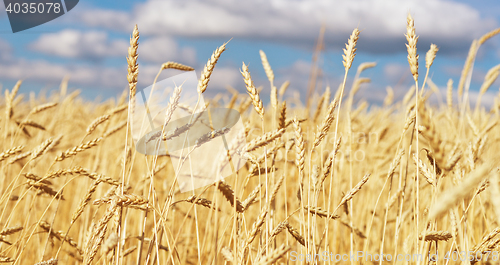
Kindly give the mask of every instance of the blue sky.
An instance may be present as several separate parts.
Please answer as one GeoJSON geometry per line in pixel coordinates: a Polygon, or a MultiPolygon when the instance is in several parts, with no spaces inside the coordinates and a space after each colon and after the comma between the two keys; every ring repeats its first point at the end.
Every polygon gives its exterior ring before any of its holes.
{"type": "MultiPolygon", "coordinates": [[[[4,88],[11,88],[19,78],[24,80],[21,92],[56,91],[64,76],[70,76],[69,89],[81,89],[84,97],[91,100],[98,98],[102,100],[119,95],[126,87],[126,56],[129,38],[135,23],[140,31],[139,61],[140,65],[139,86],[144,87],[150,85],[161,64],[167,61],[177,61],[194,67],[199,73],[214,49],[231,39],[216,68],[208,88],[213,94],[222,91],[229,85],[243,92],[245,88],[239,72],[243,60],[248,65],[256,84],[264,86],[263,95],[269,94],[269,86],[260,62],[259,49],[265,51],[275,73],[278,87],[287,79],[291,82],[289,95],[296,91],[304,95],[307,87],[312,55],[321,25],[326,26],[325,51],[320,55],[319,65],[322,70],[318,90],[322,91],[328,83],[335,91],[343,76],[342,49],[354,27],[361,29],[357,54],[349,76],[351,81],[357,67],[362,62],[377,62],[377,66],[364,72],[361,76],[373,79],[371,83],[363,85],[358,96],[379,104],[386,95],[385,88],[391,85],[397,97],[403,96],[412,84],[405,48],[406,16],[408,11],[413,15],[419,40],[417,48],[420,55],[420,76],[425,74],[425,55],[431,42],[437,44],[440,49],[430,73],[432,79],[443,91],[449,78],[453,78],[455,90],[471,41],[500,26],[500,6],[496,0],[477,1],[421,0],[363,0],[341,1],[303,0],[259,0],[253,1],[219,0],[210,1],[194,0],[97,1],[93,0],[80,0],[79,4],[66,15],[35,28],[12,34],[5,9],[0,10],[0,82],[4,88]]],[[[471,90],[478,91],[488,69],[500,63],[500,35],[481,46],[472,77],[471,90]]],[[[500,82],[496,82],[489,90],[490,95],[497,95],[500,82]]],[[[483,100],[485,105],[492,104],[492,96],[483,100]]],[[[163,73],[162,78],[177,72],[163,73]]]]}

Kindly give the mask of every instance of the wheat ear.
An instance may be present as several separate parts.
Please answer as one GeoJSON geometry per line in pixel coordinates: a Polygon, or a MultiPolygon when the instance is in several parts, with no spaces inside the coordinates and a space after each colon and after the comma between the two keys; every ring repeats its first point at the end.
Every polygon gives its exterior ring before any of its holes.
{"type": "Polygon", "coordinates": [[[170,69],[174,69],[184,71],[193,71],[194,69],[194,68],[175,62],[169,61],[167,62],[162,64],[161,69],[162,70],[170,69]]]}
{"type": "Polygon", "coordinates": [[[51,102],[53,103],[48,103],[37,106],[31,110],[28,116],[31,115],[41,112],[54,107],[57,106],[58,103],[56,102],[51,102]]]}
{"type": "Polygon", "coordinates": [[[275,263],[276,262],[288,252],[291,248],[290,246],[285,246],[287,245],[283,244],[281,246],[270,253],[262,259],[256,264],[261,265],[270,265],[275,263]]]}
{"type": "Polygon", "coordinates": [[[51,144],[52,144],[53,140],[52,138],[49,138],[41,144],[31,152],[31,159],[33,160],[37,158],[43,154],[48,148],[51,144]]]}
{"type": "Polygon", "coordinates": [[[222,180],[218,183],[218,185],[217,186],[219,190],[230,203],[232,207],[233,206],[234,208],[234,203],[236,200],[236,211],[239,212],[243,212],[243,206],[241,202],[237,197],[235,199],[234,191],[231,187],[231,186],[226,183],[222,180]]]}
{"type": "Polygon", "coordinates": [[[18,232],[24,229],[23,228],[22,226],[14,226],[16,227],[11,227],[3,229],[0,233],[1,236],[5,236],[13,234],[18,232]]]}
{"type": "Polygon", "coordinates": [[[99,178],[93,182],[90,187],[85,196],[81,201],[76,211],[73,213],[70,224],[76,223],[75,222],[83,212],[85,207],[87,206],[90,201],[92,196],[95,192],[99,183],[102,181],[99,178]]]}
{"type": "Polygon", "coordinates": [[[345,203],[352,199],[354,195],[360,191],[362,187],[368,180],[370,176],[370,174],[366,174],[358,184],[349,191],[341,200],[339,204],[335,210],[333,211],[334,213],[345,203]]]}
{"type": "Polygon", "coordinates": [[[84,254],[84,264],[91,264],[95,256],[103,241],[104,235],[107,229],[107,224],[116,213],[115,213],[118,208],[117,201],[113,200],[110,205],[107,209],[103,217],[92,227],[91,234],[87,242],[84,254]]]}
{"type": "Polygon", "coordinates": [[[473,40],[473,41],[470,47],[469,52],[467,57],[463,68],[461,74],[459,81],[458,88],[458,92],[459,100],[462,96],[464,87],[466,79],[469,74],[470,70],[472,67],[477,51],[479,47],[477,40],[473,40]]]}
{"type": "Polygon", "coordinates": [[[394,93],[393,89],[389,86],[387,87],[386,88],[387,95],[386,98],[384,100],[384,106],[390,106],[392,104],[394,97],[394,93]]]}
{"type": "Polygon", "coordinates": [[[247,91],[251,99],[255,109],[263,121],[264,114],[264,111],[263,104],[261,100],[258,92],[252,81],[250,73],[247,66],[243,62],[242,66],[242,70],[240,71],[243,77],[244,81],[246,85],[247,91]]]}
{"type": "Polygon", "coordinates": [[[218,60],[221,55],[225,50],[226,46],[227,43],[225,43],[222,45],[214,51],[211,57],[206,64],[201,74],[198,84],[197,90],[199,94],[200,94],[204,93],[208,85],[209,80],[211,75],[218,60]]]}
{"type": "Polygon", "coordinates": [[[305,246],[305,240],[303,236],[291,225],[287,223],[286,226],[286,227],[288,231],[297,241],[298,242],[303,246],[305,246]]]}
{"type": "MultiPolygon", "coordinates": [[[[446,241],[453,237],[451,233],[448,231],[427,231],[425,234],[425,241],[446,241]]],[[[422,240],[422,235],[421,236],[420,234],[419,239],[422,240]]]]}
{"type": "MultiPolygon", "coordinates": [[[[165,119],[163,125],[164,126],[166,127],[170,121],[175,110],[176,109],[180,99],[180,95],[182,91],[182,86],[178,86],[177,88],[176,86],[169,100],[169,104],[166,112],[165,119]]],[[[165,142],[166,138],[166,133],[168,133],[164,130],[162,134],[162,138],[165,142]]]]}
{"type": "Polygon", "coordinates": [[[15,154],[21,151],[24,147],[23,145],[19,145],[21,146],[14,147],[4,151],[5,152],[0,153],[0,161],[2,161],[15,154]]]}
{"type": "Polygon", "coordinates": [[[408,42],[408,44],[406,44],[408,54],[407,58],[409,63],[411,72],[415,81],[416,83],[418,79],[418,58],[417,49],[416,44],[417,46],[418,37],[415,32],[414,21],[410,14],[411,13],[408,13],[407,20],[407,32],[405,35],[408,42]]]}
{"type": "Polygon", "coordinates": [[[429,212],[428,219],[431,220],[438,217],[443,213],[448,210],[456,203],[465,196],[477,186],[481,181],[487,177],[487,173],[489,172],[490,166],[485,164],[478,168],[477,168],[467,176],[459,186],[447,190],[440,196],[436,199],[436,203],[430,208],[429,212]]]}
{"type": "Polygon", "coordinates": [[[426,54],[425,60],[426,62],[426,68],[429,69],[433,63],[434,60],[436,56],[437,51],[439,50],[437,46],[438,45],[432,44],[431,43],[430,48],[426,54]]]}
{"type": "Polygon", "coordinates": [[[62,161],[69,157],[73,156],[85,150],[92,148],[92,147],[97,145],[103,138],[100,137],[95,139],[79,145],[62,153],[55,158],[55,161],[62,161]]]}
{"type": "Polygon", "coordinates": [[[350,69],[355,56],[356,49],[356,45],[359,37],[359,32],[358,28],[355,28],[350,36],[350,37],[347,44],[345,44],[346,48],[342,50],[345,52],[342,56],[343,58],[343,64],[345,68],[346,69],[350,69]]]}
{"type": "Polygon", "coordinates": [[[267,215],[268,214],[268,210],[267,208],[263,208],[260,215],[259,215],[257,219],[253,224],[249,234],[246,240],[246,244],[247,246],[251,244],[255,238],[260,229],[264,223],[267,215]]]}
{"type": "Polygon", "coordinates": [[[453,80],[450,78],[447,83],[447,102],[448,110],[451,111],[453,107],[453,80]]]}
{"type": "Polygon", "coordinates": [[[319,207],[311,206],[304,206],[304,209],[311,213],[311,214],[316,215],[320,217],[335,219],[339,218],[341,216],[337,215],[331,214],[324,210],[319,207]]]}
{"type": "Polygon", "coordinates": [[[272,69],[265,53],[261,50],[259,51],[263,67],[265,71],[267,77],[271,85],[271,91],[270,98],[271,104],[276,111],[278,108],[278,96],[277,89],[274,85],[274,77],[275,79],[274,73],[272,69]]]}
{"type": "Polygon", "coordinates": [[[230,248],[228,247],[224,247],[221,249],[221,253],[225,260],[234,264],[235,263],[234,261],[234,257],[232,253],[230,248]]]}
{"type": "Polygon", "coordinates": [[[322,123],[314,140],[313,144],[313,148],[317,147],[321,142],[324,138],[328,132],[332,123],[334,119],[334,114],[333,114],[337,105],[337,100],[333,100],[330,104],[326,115],[322,122],[322,123]]]}
{"type": "Polygon", "coordinates": [[[286,127],[286,101],[283,101],[278,120],[278,128],[280,128],[281,129],[286,127]]]}
{"type": "Polygon", "coordinates": [[[244,147],[245,152],[250,152],[257,149],[258,148],[266,145],[270,143],[281,136],[284,132],[285,130],[286,129],[282,128],[267,133],[254,139],[244,147]]]}
{"type": "Polygon", "coordinates": [[[106,121],[110,118],[110,115],[106,114],[107,115],[103,115],[97,118],[90,124],[86,130],[88,136],[89,135],[98,127],[96,126],[98,126],[106,121]]]}
{"type": "Polygon", "coordinates": [[[36,263],[35,265],[57,265],[58,263],[58,259],[54,258],[51,258],[51,259],[44,261],[36,263]]]}
{"type": "Polygon", "coordinates": [[[127,78],[129,85],[130,95],[130,99],[135,98],[137,83],[138,73],[139,71],[137,62],[138,54],[137,52],[138,48],[139,33],[137,25],[135,25],[132,35],[130,39],[130,46],[128,49],[127,64],[128,62],[128,73],[127,78]]]}
{"type": "Polygon", "coordinates": [[[305,151],[304,140],[302,134],[302,130],[298,121],[296,117],[293,120],[295,135],[296,156],[295,163],[298,169],[299,173],[299,189],[297,194],[300,200],[301,198],[302,200],[303,192],[303,180],[304,176],[305,160],[305,151]]]}

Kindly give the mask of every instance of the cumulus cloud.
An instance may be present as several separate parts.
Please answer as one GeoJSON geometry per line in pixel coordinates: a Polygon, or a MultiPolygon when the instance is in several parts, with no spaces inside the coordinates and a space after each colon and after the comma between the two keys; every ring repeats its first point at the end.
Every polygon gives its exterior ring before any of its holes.
{"type": "MultiPolygon", "coordinates": [[[[114,40],[109,37],[107,32],[101,31],[83,31],[68,29],[53,33],[42,34],[39,38],[29,45],[29,49],[42,53],[67,58],[74,58],[95,61],[103,60],[110,57],[126,57],[129,45],[128,41],[123,39],[116,39],[114,40]]],[[[181,48],[174,39],[165,36],[154,37],[146,38],[140,42],[140,59],[145,62],[162,63],[166,61],[173,60],[183,63],[192,64],[196,63],[196,51],[190,47],[181,48]]]]}
{"type": "Polygon", "coordinates": [[[2,39],[0,39],[0,59],[3,61],[7,61],[12,59],[12,46],[6,41],[2,39]]]}
{"type": "Polygon", "coordinates": [[[82,12],[78,10],[75,10],[80,20],[85,22],[88,26],[96,26],[108,28],[110,29],[121,30],[125,27],[131,31],[133,28],[133,24],[130,20],[130,16],[127,12],[115,10],[105,9],[90,9],[82,12]]]}
{"type": "Polygon", "coordinates": [[[408,64],[402,65],[404,64],[394,63],[389,63],[385,65],[383,69],[384,75],[389,84],[390,83],[395,84],[403,78],[405,78],[411,76],[411,73],[408,64]]]}
{"type": "Polygon", "coordinates": [[[41,60],[29,60],[22,59],[0,64],[0,79],[5,80],[17,80],[21,79],[29,81],[34,81],[49,84],[58,84],[65,76],[69,76],[72,83],[82,86],[93,86],[101,88],[117,89],[121,89],[127,86],[126,75],[126,67],[120,68],[102,67],[78,65],[66,65],[58,64],[41,60]]]}
{"type": "Polygon", "coordinates": [[[126,40],[111,40],[106,32],[102,31],[92,31],[84,32],[72,29],[68,29],[53,33],[42,34],[36,41],[29,45],[30,49],[43,53],[68,58],[74,58],[95,60],[99,60],[106,57],[119,56],[125,56],[127,51],[128,44],[126,40]]]}
{"type": "Polygon", "coordinates": [[[496,20],[481,17],[479,11],[466,4],[444,0],[410,0],[406,1],[392,0],[377,1],[373,0],[336,1],[318,0],[259,0],[253,1],[221,0],[210,1],[194,0],[179,1],[171,0],[149,0],[140,4],[130,13],[105,10],[83,12],[79,18],[89,25],[105,27],[129,32],[135,23],[139,23],[141,32],[150,35],[171,35],[193,37],[237,37],[287,42],[292,40],[294,44],[312,43],[316,38],[322,24],[326,25],[327,33],[324,39],[330,47],[341,47],[354,27],[359,26],[362,30],[359,46],[368,52],[381,52],[404,51],[404,37],[407,11],[411,11],[416,21],[417,33],[423,46],[432,41],[440,46],[442,52],[465,51],[472,39],[495,27],[496,20]]]}
{"type": "Polygon", "coordinates": [[[146,39],[140,43],[140,54],[141,60],[144,60],[148,62],[161,63],[168,61],[176,61],[180,63],[184,63],[189,65],[193,65],[196,61],[196,49],[189,47],[180,48],[176,41],[171,38],[164,36],[159,37],[152,37],[146,39]]]}
{"type": "MultiPolygon", "coordinates": [[[[226,86],[230,86],[234,88],[238,88],[239,91],[246,91],[245,88],[244,82],[238,68],[236,67],[215,67],[214,71],[211,77],[208,87],[210,89],[216,90],[218,92],[225,91],[226,86]]],[[[200,75],[198,72],[198,76],[200,75]]]]}

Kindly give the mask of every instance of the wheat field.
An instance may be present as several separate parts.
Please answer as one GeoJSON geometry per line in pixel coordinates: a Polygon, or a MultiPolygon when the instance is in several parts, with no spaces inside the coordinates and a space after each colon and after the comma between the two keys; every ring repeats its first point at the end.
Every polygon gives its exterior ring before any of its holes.
{"type": "MultiPolygon", "coordinates": [[[[136,26],[132,34],[127,58],[129,90],[116,98],[100,104],[84,101],[77,91],[67,94],[67,80],[63,80],[60,90],[50,96],[30,96],[28,101],[19,92],[21,81],[5,93],[0,118],[1,149],[0,246],[0,263],[21,264],[452,264],[498,264],[500,246],[499,125],[500,97],[489,110],[481,105],[481,99],[500,74],[500,67],[493,68],[486,74],[477,102],[469,102],[470,76],[477,51],[483,43],[500,32],[495,29],[472,43],[460,80],[449,80],[444,104],[431,104],[428,99],[440,91],[426,80],[435,57],[439,56],[438,47],[432,44],[425,56],[425,73],[418,73],[417,37],[412,18],[408,14],[406,34],[409,66],[415,83],[401,100],[395,100],[393,91],[388,89],[383,106],[369,106],[365,100],[354,104],[354,97],[360,85],[371,80],[362,77],[365,69],[376,67],[376,63],[361,63],[357,70],[351,69],[355,56],[357,39],[363,37],[357,28],[347,40],[342,62],[345,68],[344,81],[336,88],[324,87],[300,105],[286,93],[289,83],[275,84],[273,70],[264,52],[259,53],[269,83],[254,84],[249,66],[243,64],[240,70],[248,94],[236,93],[209,102],[210,107],[236,108],[243,116],[245,147],[235,151],[248,158],[245,165],[227,177],[210,185],[187,192],[180,192],[174,167],[169,156],[144,155],[137,152],[131,137],[129,117],[134,112],[140,65],[136,62],[140,55],[139,30],[136,26]],[[262,100],[258,86],[270,92],[270,100],[262,100]],[[346,88],[346,79],[353,75],[352,86],[346,88]]],[[[210,86],[210,77],[228,42],[216,49],[204,68],[198,83],[199,98],[210,86]]],[[[165,119],[166,125],[179,102],[180,88],[172,95],[165,119]]],[[[168,61],[160,67],[160,72],[169,69],[192,71],[191,67],[168,61]]],[[[203,142],[212,140],[224,132],[212,132],[203,142]]],[[[173,137],[164,131],[161,138],[173,137]]]]}

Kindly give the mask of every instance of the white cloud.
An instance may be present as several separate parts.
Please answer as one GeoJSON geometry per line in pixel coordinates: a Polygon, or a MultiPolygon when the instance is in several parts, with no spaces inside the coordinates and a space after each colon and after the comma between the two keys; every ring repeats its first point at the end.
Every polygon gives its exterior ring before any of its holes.
{"type": "MultiPolygon", "coordinates": [[[[32,50],[46,54],[67,58],[71,58],[86,59],[96,61],[111,57],[126,57],[129,45],[128,41],[121,39],[112,40],[105,31],[89,31],[85,32],[71,29],[67,29],[59,32],[44,34],[28,46],[32,50]]],[[[196,51],[190,47],[180,48],[176,41],[171,38],[163,36],[141,39],[139,50],[141,60],[146,62],[161,63],[172,60],[178,62],[192,65],[196,63],[196,51]]]]}
{"type": "Polygon", "coordinates": [[[67,29],[59,32],[43,34],[34,42],[29,47],[33,50],[43,53],[68,58],[75,58],[97,60],[105,57],[120,56],[125,56],[127,51],[128,43],[124,40],[111,40],[106,32],[100,31],[96,31],[82,32],[77,30],[67,29]]]}
{"type": "Polygon", "coordinates": [[[388,84],[394,84],[398,83],[401,79],[411,75],[410,69],[408,64],[403,65],[398,63],[387,63],[384,67],[383,72],[388,84]]]}
{"type": "MultiPolygon", "coordinates": [[[[277,76],[275,84],[279,90],[281,84],[288,80],[290,84],[285,94],[284,98],[291,97],[295,93],[299,93],[302,97],[301,99],[302,103],[305,103],[305,99],[307,92],[311,68],[311,62],[302,60],[298,60],[288,67],[279,68],[275,73],[277,76]]],[[[325,89],[326,85],[330,85],[331,87],[332,94],[334,94],[338,85],[335,80],[332,84],[330,80],[325,82],[321,77],[318,77],[317,82],[316,88],[322,91],[325,89]]],[[[266,89],[266,96],[270,94],[269,89],[266,89]]],[[[267,82],[265,82],[266,88],[268,87],[267,82]]]]}
{"type": "Polygon", "coordinates": [[[80,17],[80,20],[84,21],[87,25],[91,26],[95,26],[104,27],[112,29],[123,29],[125,25],[132,25],[129,29],[132,31],[133,27],[133,23],[130,20],[130,15],[126,12],[114,10],[93,9],[82,12],[78,10],[75,10],[80,17]]]}
{"type": "Polygon", "coordinates": [[[316,39],[320,26],[324,23],[327,29],[325,39],[328,44],[339,47],[343,45],[354,27],[358,26],[363,30],[359,41],[365,50],[391,52],[395,46],[400,50],[404,50],[403,44],[408,10],[414,15],[417,32],[421,37],[422,44],[432,41],[442,48],[463,50],[469,45],[472,38],[478,36],[495,27],[496,23],[493,19],[481,18],[479,11],[465,4],[444,0],[410,0],[406,1],[394,0],[362,0],[342,1],[320,0],[259,0],[253,1],[221,0],[212,1],[192,0],[181,1],[169,0],[151,0],[140,4],[130,13],[119,12],[110,10],[90,10],[81,14],[81,19],[86,23],[93,26],[101,26],[130,32],[136,22],[141,32],[148,35],[171,35],[193,37],[239,37],[286,41],[293,40],[295,44],[310,43],[316,39]]]}
{"type": "Polygon", "coordinates": [[[194,65],[196,62],[196,50],[190,47],[180,48],[176,41],[168,37],[154,37],[148,38],[142,41],[139,46],[140,59],[148,62],[163,63],[167,61],[175,61],[180,63],[184,63],[190,65],[194,65]]]}
{"type": "Polygon", "coordinates": [[[235,88],[244,88],[238,90],[242,91],[246,91],[244,82],[242,76],[237,67],[218,67],[216,66],[209,82],[207,90],[211,88],[220,92],[228,86],[235,88]]]}
{"type": "Polygon", "coordinates": [[[7,61],[11,59],[12,59],[12,47],[8,42],[3,40],[4,39],[0,39],[0,59],[3,61],[7,61]]]}
{"type": "Polygon", "coordinates": [[[39,83],[52,84],[59,84],[64,76],[69,76],[72,83],[82,86],[93,86],[102,88],[119,89],[125,88],[127,84],[126,77],[126,69],[105,67],[87,66],[79,65],[73,66],[57,64],[41,60],[31,61],[23,59],[0,64],[0,79],[17,80],[22,79],[28,81],[35,81],[39,83]]]}

